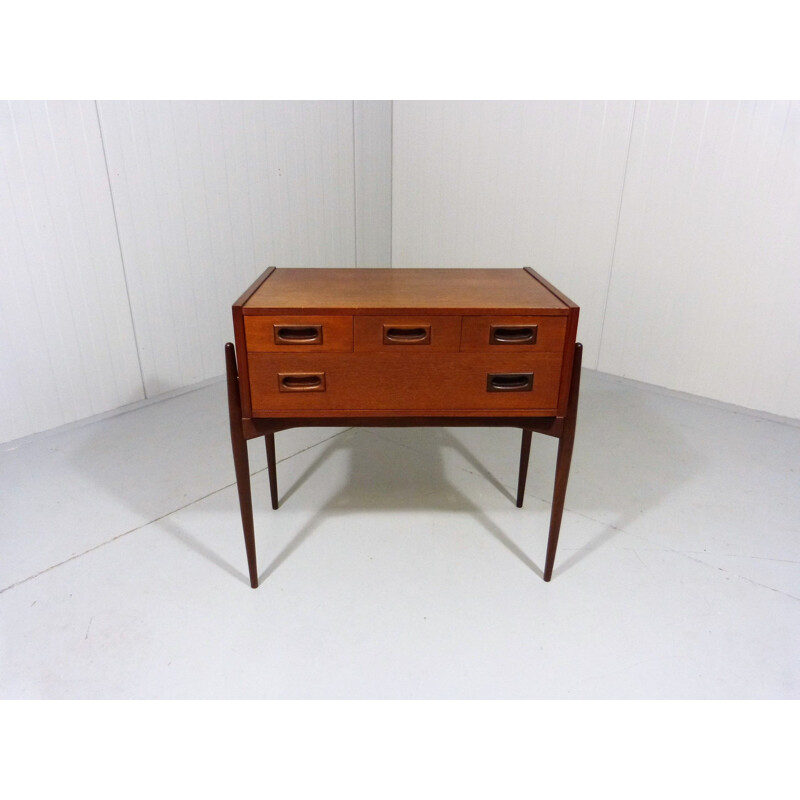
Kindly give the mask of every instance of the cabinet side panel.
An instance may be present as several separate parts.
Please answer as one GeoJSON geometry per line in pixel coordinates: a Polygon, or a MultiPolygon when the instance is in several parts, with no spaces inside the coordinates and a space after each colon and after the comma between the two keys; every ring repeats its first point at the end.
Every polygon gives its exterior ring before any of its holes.
{"type": "Polygon", "coordinates": [[[571,385],[572,369],[574,358],[579,316],[579,311],[578,307],[572,307],[568,318],[562,362],[562,368],[560,381],[558,405],[558,416],[562,417],[566,415],[571,385]]]}
{"type": "Polygon", "coordinates": [[[244,318],[241,307],[237,305],[233,307],[233,322],[240,395],[242,408],[242,414],[244,418],[249,418],[252,414],[249,369],[244,318]]]}

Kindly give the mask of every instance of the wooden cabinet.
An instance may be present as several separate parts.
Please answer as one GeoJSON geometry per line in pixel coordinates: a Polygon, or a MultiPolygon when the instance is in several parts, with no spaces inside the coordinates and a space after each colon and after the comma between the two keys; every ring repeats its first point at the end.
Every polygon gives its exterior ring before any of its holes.
{"type": "Polygon", "coordinates": [[[578,307],[534,274],[521,269],[439,270],[401,269],[278,269],[265,274],[260,282],[234,306],[234,321],[241,371],[249,377],[241,396],[246,417],[293,416],[312,411],[332,417],[379,411],[408,417],[424,411],[467,416],[492,410],[509,417],[521,412],[543,417],[564,414],[578,315],[578,307]]]}
{"type": "Polygon", "coordinates": [[[269,268],[232,306],[236,348],[227,346],[231,428],[252,584],[257,585],[249,494],[249,471],[244,481],[242,443],[256,436],[266,436],[273,504],[277,508],[277,485],[274,466],[274,432],[299,425],[510,425],[524,430],[518,499],[521,506],[531,432],[536,431],[559,437],[570,452],[560,453],[545,577],[549,581],[564,499],[558,498],[560,474],[565,492],[576,410],[581,347],[575,343],[579,308],[532,269],[283,269],[269,268]]]}

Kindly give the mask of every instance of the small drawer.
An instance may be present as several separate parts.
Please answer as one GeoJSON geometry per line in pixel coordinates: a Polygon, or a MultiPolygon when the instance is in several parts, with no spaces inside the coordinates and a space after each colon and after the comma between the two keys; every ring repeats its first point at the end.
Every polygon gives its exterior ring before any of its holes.
{"type": "Polygon", "coordinates": [[[250,315],[245,317],[245,332],[247,351],[252,352],[351,352],[353,348],[353,318],[349,316],[318,316],[314,315],[302,316],[272,316],[250,315]]]}
{"type": "Polygon", "coordinates": [[[354,321],[354,351],[359,352],[373,352],[406,350],[410,353],[439,352],[445,351],[458,352],[460,337],[460,317],[431,315],[427,317],[389,316],[355,316],[354,321]]]}
{"type": "Polygon", "coordinates": [[[523,350],[529,352],[562,352],[566,334],[567,318],[563,316],[464,316],[462,324],[460,350],[465,352],[478,351],[523,350]]]}

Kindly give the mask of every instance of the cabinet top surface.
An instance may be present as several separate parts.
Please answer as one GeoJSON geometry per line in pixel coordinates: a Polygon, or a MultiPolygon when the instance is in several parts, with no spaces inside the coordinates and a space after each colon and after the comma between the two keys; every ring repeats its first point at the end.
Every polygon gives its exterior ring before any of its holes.
{"type": "Polygon", "coordinates": [[[403,312],[417,309],[457,314],[491,309],[508,313],[532,313],[565,314],[569,312],[568,301],[524,269],[461,269],[279,268],[270,273],[243,304],[244,314],[298,311],[323,311],[333,310],[350,313],[389,312],[403,312]]]}

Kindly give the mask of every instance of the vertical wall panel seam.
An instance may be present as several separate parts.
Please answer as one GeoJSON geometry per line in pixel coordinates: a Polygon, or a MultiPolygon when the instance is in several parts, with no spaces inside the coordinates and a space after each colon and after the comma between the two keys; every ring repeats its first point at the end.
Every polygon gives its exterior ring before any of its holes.
{"type": "Polygon", "coordinates": [[[355,100],[351,101],[352,115],[352,135],[353,169],[353,208],[354,230],[354,268],[359,267],[358,258],[358,227],[359,227],[357,198],[358,188],[358,171],[357,166],[356,135],[355,100]]]}
{"type": "Polygon", "coordinates": [[[629,160],[637,101],[634,101],[629,128],[627,145],[619,203],[610,263],[600,330],[600,337],[598,347],[596,368],[599,370],[603,352],[603,341],[605,329],[607,308],[609,301],[618,237],[621,221],[621,214],[623,205],[625,188],[629,169],[629,160]]]}
{"type": "Polygon", "coordinates": [[[140,376],[143,397],[147,399],[147,394],[138,339],[126,269],[125,261],[119,228],[118,217],[112,186],[102,123],[97,99],[94,102],[100,139],[107,178],[110,199],[115,228],[126,295],[140,376]]]}
{"type": "MultiPolygon", "coordinates": [[[[53,154],[53,160],[55,176],[59,191],[62,197],[66,199],[67,195],[60,155],[57,148],[56,137],[54,133],[49,104],[45,102],[44,110],[47,123],[47,133],[50,148],[53,154]]],[[[94,409],[94,399],[84,353],[84,343],[77,341],[76,358],[86,395],[89,399],[90,408],[94,409]]],[[[68,240],[70,254],[74,259],[77,266],[81,261],[75,244],[75,232],[71,214],[66,214],[65,218],[67,234],[64,238],[68,240]]],[[[75,304],[74,300],[68,294],[68,301],[65,305],[73,334],[78,340],[75,304]]],[[[80,391],[77,385],[80,376],[76,375],[70,382],[73,406],[78,406],[78,395],[80,391]]],[[[53,227],[53,231],[60,239],[55,221],[51,210],[50,217],[53,227]]],[[[81,299],[85,302],[85,287],[81,284],[81,299]]],[[[48,209],[50,209],[50,195],[48,194],[48,209]]],[[[70,378],[76,371],[70,369],[70,378]]],[[[83,207],[80,214],[85,218],[83,207]]],[[[61,264],[63,270],[65,265],[62,259],[61,264]]],[[[82,204],[82,199],[79,194],[79,200],[82,204]]]]}
{"type": "Polygon", "coordinates": [[[389,269],[393,268],[393,219],[394,203],[393,182],[395,165],[394,160],[394,100],[390,100],[390,107],[390,172],[389,176],[390,180],[389,192],[390,190],[389,217],[389,235],[390,250],[389,269]]]}

